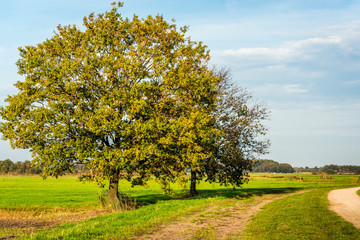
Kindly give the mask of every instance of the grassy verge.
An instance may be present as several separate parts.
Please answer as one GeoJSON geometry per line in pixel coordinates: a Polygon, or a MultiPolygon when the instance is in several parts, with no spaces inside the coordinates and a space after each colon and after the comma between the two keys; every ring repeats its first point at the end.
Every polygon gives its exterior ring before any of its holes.
{"type": "Polygon", "coordinates": [[[244,239],[254,239],[258,240],[265,239],[338,239],[360,239],[360,231],[351,224],[345,221],[333,212],[328,209],[328,204],[327,195],[330,189],[316,189],[309,192],[298,195],[290,196],[273,202],[265,206],[261,212],[255,216],[247,229],[246,228],[244,239]]]}
{"type": "MultiPolygon", "coordinates": [[[[279,194],[291,192],[295,190],[286,188],[280,189],[260,189],[256,188],[252,189],[241,189],[235,190],[220,187],[215,189],[207,190],[200,190],[200,195],[194,198],[182,199],[177,199],[171,198],[163,200],[159,200],[155,203],[146,205],[136,210],[110,214],[85,221],[77,223],[69,223],[53,229],[40,231],[30,236],[24,236],[23,239],[127,239],[157,230],[160,225],[168,223],[179,217],[185,216],[201,210],[210,205],[223,206],[227,204],[233,204],[237,201],[241,201],[245,203],[252,202],[255,196],[270,194],[279,194]]],[[[154,201],[154,195],[149,196],[138,196],[144,203],[154,201]]]]}
{"type": "MultiPolygon", "coordinates": [[[[220,214],[217,210],[227,207],[242,206],[253,203],[258,200],[257,196],[269,194],[280,194],[292,192],[294,190],[282,189],[256,189],[238,190],[222,189],[220,190],[203,190],[199,196],[189,199],[175,199],[158,201],[156,204],[151,204],[132,211],[111,214],[91,219],[83,222],[71,224],[67,224],[51,230],[40,231],[32,236],[24,237],[24,239],[130,239],[143,234],[155,231],[163,224],[167,224],[180,217],[198,212],[211,205],[215,205],[216,212],[208,212],[205,214],[200,214],[196,220],[200,223],[205,222],[209,217],[213,218],[230,217],[226,213],[220,214]]],[[[216,234],[212,228],[200,229],[194,234],[194,239],[212,239],[216,234]]]]}
{"type": "MultiPolygon", "coordinates": [[[[45,231],[41,231],[34,235],[31,239],[127,239],[140,234],[154,230],[161,224],[168,222],[175,218],[183,215],[190,214],[195,211],[199,211],[207,205],[215,201],[211,199],[191,199],[189,200],[178,200],[162,201],[152,205],[145,206],[137,210],[111,214],[87,220],[83,222],[71,224],[66,224],[55,229],[45,231]]],[[[24,239],[28,239],[28,237],[24,237],[24,239]]]]}

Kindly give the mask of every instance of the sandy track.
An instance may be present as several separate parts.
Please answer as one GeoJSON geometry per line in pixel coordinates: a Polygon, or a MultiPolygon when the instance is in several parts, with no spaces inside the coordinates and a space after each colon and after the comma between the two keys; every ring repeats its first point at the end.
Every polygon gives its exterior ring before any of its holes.
{"type": "Polygon", "coordinates": [[[330,204],[329,209],[335,212],[340,216],[347,221],[351,222],[356,228],[360,229],[360,198],[356,193],[360,188],[360,187],[354,187],[356,188],[351,188],[334,190],[330,191],[328,197],[330,204]]]}
{"type": "Polygon", "coordinates": [[[258,212],[266,204],[280,197],[276,197],[271,196],[272,198],[268,199],[263,197],[259,197],[260,202],[254,205],[250,204],[243,206],[224,207],[218,210],[217,206],[212,206],[203,211],[202,211],[191,216],[184,217],[172,224],[162,226],[161,230],[157,232],[139,237],[135,237],[134,239],[162,240],[163,239],[174,240],[193,239],[196,231],[204,229],[212,229],[216,231],[216,236],[213,236],[214,239],[226,239],[228,234],[235,232],[240,232],[247,224],[247,220],[258,212]],[[226,217],[221,216],[226,213],[226,217]],[[212,213],[215,214],[211,217],[212,213]]]}
{"type": "Polygon", "coordinates": [[[267,204],[275,200],[296,194],[300,194],[308,191],[301,191],[288,194],[270,195],[256,196],[253,203],[245,204],[240,200],[238,203],[228,207],[223,207],[214,205],[209,207],[203,211],[196,213],[191,216],[182,217],[171,224],[162,226],[158,231],[141,236],[137,236],[132,239],[160,240],[161,239],[175,240],[194,239],[204,239],[201,237],[195,237],[197,231],[207,229],[212,229],[215,234],[209,238],[213,239],[232,239],[231,234],[241,234],[248,224],[251,217],[255,215],[267,204]]]}

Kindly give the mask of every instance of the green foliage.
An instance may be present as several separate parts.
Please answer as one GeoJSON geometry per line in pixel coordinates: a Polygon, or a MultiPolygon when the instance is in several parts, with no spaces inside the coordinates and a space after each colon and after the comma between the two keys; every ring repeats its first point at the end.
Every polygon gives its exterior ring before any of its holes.
{"type": "Polygon", "coordinates": [[[151,175],[155,176],[165,191],[170,191],[170,183],[176,181],[185,185],[187,178],[185,169],[192,169],[191,191],[195,192],[196,183],[207,174],[208,180],[238,186],[246,182],[253,154],[264,154],[270,142],[257,138],[268,131],[260,121],[267,119],[267,109],[251,102],[252,96],[229,82],[229,72],[222,70],[218,71],[209,69],[210,54],[206,46],[186,37],[187,27],[177,28],[176,24],[166,22],[161,15],[151,16],[141,19],[135,14],[132,19],[122,17],[119,11],[123,4],[118,2],[110,11],[96,15],[92,14],[84,18],[83,27],[59,25],[54,36],[34,46],[19,47],[20,58],[17,62],[19,73],[26,79],[15,84],[20,92],[7,98],[8,106],[0,108],[0,115],[4,121],[0,123],[0,130],[4,140],[10,140],[11,147],[31,149],[34,164],[42,169],[42,176],[58,176],[75,171],[77,163],[89,168],[89,173],[80,178],[84,180],[96,180],[102,187],[105,179],[110,181],[107,199],[112,201],[116,209],[118,198],[118,180],[125,177],[133,185],[144,185],[151,175]]]}
{"type": "Polygon", "coordinates": [[[7,159],[3,161],[0,161],[0,173],[8,173],[14,171],[15,164],[11,161],[11,160],[7,159]]]}
{"type": "Polygon", "coordinates": [[[0,125],[0,130],[4,140],[10,140],[11,147],[31,149],[33,162],[42,167],[43,176],[59,176],[74,170],[75,162],[84,164],[92,171],[87,179],[94,179],[101,183],[108,178],[114,185],[120,178],[125,178],[135,185],[142,185],[153,173],[165,187],[176,178],[184,179],[186,166],[199,171],[204,167],[205,161],[212,154],[208,147],[216,137],[217,131],[213,125],[211,114],[216,97],[215,88],[219,80],[207,66],[210,56],[206,47],[200,42],[195,42],[186,37],[186,26],[178,29],[175,24],[170,24],[159,15],[141,19],[135,15],[132,19],[123,18],[118,10],[123,5],[119,3],[108,12],[96,16],[92,14],[84,18],[84,29],[74,26],[59,26],[54,36],[36,45],[19,48],[20,58],[17,63],[19,74],[25,76],[25,80],[15,83],[20,92],[7,98],[8,105],[0,109],[0,115],[4,121],[0,125]]]}
{"type": "Polygon", "coordinates": [[[268,132],[262,121],[268,119],[268,109],[253,101],[253,98],[247,91],[237,87],[231,82],[229,71],[222,69],[217,72],[218,76],[222,80],[219,84],[217,107],[214,113],[214,117],[217,128],[222,134],[219,140],[214,145],[214,158],[209,160],[206,169],[208,180],[218,182],[226,185],[230,184],[234,186],[239,186],[248,180],[248,175],[252,167],[252,160],[255,155],[266,153],[270,143],[269,140],[260,138],[268,132]]]}

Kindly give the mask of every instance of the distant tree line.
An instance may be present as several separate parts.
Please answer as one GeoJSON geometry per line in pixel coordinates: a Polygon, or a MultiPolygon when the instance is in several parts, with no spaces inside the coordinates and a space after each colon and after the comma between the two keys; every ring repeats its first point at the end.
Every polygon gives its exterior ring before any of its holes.
{"type": "MultiPolygon", "coordinates": [[[[0,160],[0,174],[17,174],[21,175],[32,174],[40,174],[42,173],[42,169],[43,168],[34,166],[29,160],[26,160],[22,162],[20,161],[14,162],[9,159],[5,159],[7,160],[0,160]]],[[[74,170],[73,172],[67,172],[70,173],[84,173],[88,171],[86,167],[82,164],[79,164],[75,163],[74,170]]]]}
{"type": "Polygon", "coordinates": [[[25,162],[18,161],[14,163],[9,159],[5,159],[7,160],[0,160],[0,174],[39,174],[42,172],[40,167],[33,167],[30,161],[29,160],[23,161],[25,162]]]}
{"type": "MultiPolygon", "coordinates": [[[[293,167],[287,163],[279,163],[273,160],[267,159],[254,159],[253,162],[253,168],[252,172],[261,172],[278,173],[309,172],[315,174],[319,174],[323,173],[328,174],[360,174],[360,166],[354,165],[336,165],[332,164],[321,167],[316,166],[312,168],[308,167],[293,167]]],[[[42,168],[33,166],[30,160],[20,161],[14,162],[9,159],[4,160],[0,160],[0,174],[42,174],[42,168]]],[[[89,171],[87,167],[83,164],[79,163],[75,163],[73,171],[67,173],[88,173],[89,171]]]]}
{"type": "Polygon", "coordinates": [[[329,174],[360,174],[360,166],[354,165],[341,165],[329,164],[331,165],[326,165],[322,167],[318,167],[316,166],[312,168],[306,167],[305,168],[301,167],[295,167],[296,172],[310,172],[314,174],[324,173],[329,174]]]}
{"type": "Polygon", "coordinates": [[[330,174],[360,174],[360,166],[354,165],[338,165],[332,164],[321,167],[316,166],[312,168],[308,167],[293,167],[289,164],[285,163],[279,163],[273,160],[267,159],[254,159],[253,162],[253,168],[252,172],[287,173],[299,172],[298,173],[306,172],[316,174],[323,174],[321,173],[330,174]]]}
{"type": "Polygon", "coordinates": [[[253,161],[253,172],[263,172],[282,173],[291,173],[295,172],[295,170],[290,164],[284,163],[279,163],[273,160],[265,159],[257,159],[253,161]]]}

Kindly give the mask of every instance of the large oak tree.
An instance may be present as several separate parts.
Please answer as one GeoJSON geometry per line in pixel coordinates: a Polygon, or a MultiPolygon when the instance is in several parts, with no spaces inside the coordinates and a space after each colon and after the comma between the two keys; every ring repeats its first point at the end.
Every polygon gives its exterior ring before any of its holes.
{"type": "Polygon", "coordinates": [[[119,12],[122,3],[118,3],[109,11],[96,16],[92,14],[84,18],[83,27],[71,26],[59,26],[54,36],[36,45],[19,48],[20,58],[17,63],[19,73],[26,78],[14,84],[20,92],[7,98],[8,105],[1,108],[0,114],[3,120],[0,125],[0,131],[5,139],[10,141],[12,148],[31,149],[33,162],[42,167],[44,176],[59,176],[72,169],[75,162],[83,163],[91,170],[93,178],[99,182],[110,180],[108,197],[114,206],[118,206],[118,182],[120,178],[126,178],[134,184],[143,184],[150,174],[154,174],[165,185],[176,178],[184,178],[186,168],[199,170],[204,168],[206,160],[212,157],[211,145],[218,132],[211,117],[216,97],[216,86],[220,80],[207,66],[210,59],[208,50],[202,43],[191,41],[186,35],[186,27],[178,29],[175,24],[166,22],[161,15],[141,19],[135,15],[132,19],[123,18],[119,12]]]}

